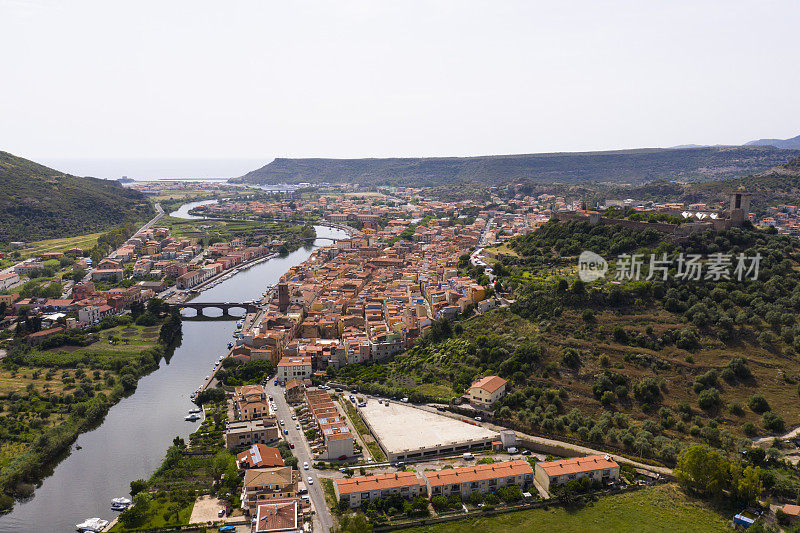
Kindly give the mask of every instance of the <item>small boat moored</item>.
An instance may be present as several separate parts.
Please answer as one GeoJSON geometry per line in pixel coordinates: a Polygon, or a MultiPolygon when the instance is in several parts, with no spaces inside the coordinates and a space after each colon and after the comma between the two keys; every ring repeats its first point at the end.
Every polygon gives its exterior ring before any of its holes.
{"type": "Polygon", "coordinates": [[[111,509],[115,511],[121,511],[126,509],[133,503],[131,499],[123,497],[118,498],[111,499],[111,509]]]}
{"type": "Polygon", "coordinates": [[[88,532],[97,533],[103,530],[109,523],[109,521],[96,517],[92,517],[81,523],[76,524],[77,531],[84,532],[88,532]]]}
{"type": "Polygon", "coordinates": [[[187,421],[193,422],[199,420],[201,417],[197,414],[190,414],[185,417],[184,420],[187,421]]]}

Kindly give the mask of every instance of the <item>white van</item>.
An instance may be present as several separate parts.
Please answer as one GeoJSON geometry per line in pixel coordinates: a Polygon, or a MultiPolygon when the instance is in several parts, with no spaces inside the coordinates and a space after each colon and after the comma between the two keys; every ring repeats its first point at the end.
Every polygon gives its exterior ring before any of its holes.
{"type": "Polygon", "coordinates": [[[466,452],[468,453],[464,453],[462,457],[463,457],[464,460],[470,460],[474,459],[474,455],[472,453],[466,452]]]}

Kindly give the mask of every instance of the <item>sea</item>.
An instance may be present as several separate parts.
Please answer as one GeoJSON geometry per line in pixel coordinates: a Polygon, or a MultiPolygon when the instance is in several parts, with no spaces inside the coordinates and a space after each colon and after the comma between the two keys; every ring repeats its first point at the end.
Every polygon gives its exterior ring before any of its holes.
{"type": "Polygon", "coordinates": [[[237,177],[268,164],[273,158],[254,159],[180,159],[176,158],[166,159],[104,158],[45,158],[36,161],[60,171],[74,175],[116,180],[126,177],[137,181],[182,180],[225,181],[233,177],[237,177]]]}

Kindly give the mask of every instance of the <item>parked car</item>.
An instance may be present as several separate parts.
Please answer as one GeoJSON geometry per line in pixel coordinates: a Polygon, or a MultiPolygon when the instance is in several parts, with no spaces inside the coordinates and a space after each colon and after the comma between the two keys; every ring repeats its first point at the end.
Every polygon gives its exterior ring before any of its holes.
{"type": "Polygon", "coordinates": [[[446,410],[446,408],[442,406],[437,406],[436,409],[441,412],[447,411],[446,410]]]}
{"type": "Polygon", "coordinates": [[[218,512],[218,517],[222,517],[225,516],[225,509],[219,509],[218,512]]]}
{"type": "Polygon", "coordinates": [[[482,422],[482,417],[478,416],[473,419],[478,422],[482,422]]]}
{"type": "Polygon", "coordinates": [[[285,426],[285,422],[282,418],[282,420],[280,420],[280,425],[285,426]]]}
{"type": "Polygon", "coordinates": [[[408,401],[410,400],[406,397],[405,397],[401,399],[401,402],[406,403],[410,402],[408,401]]]}
{"type": "Polygon", "coordinates": [[[289,445],[290,449],[294,449],[295,447],[295,445],[294,444],[290,442],[289,445]]]}
{"type": "Polygon", "coordinates": [[[229,526],[221,526],[218,530],[219,532],[224,533],[235,533],[236,531],[236,527],[231,525],[227,525],[229,526]]]}
{"type": "Polygon", "coordinates": [[[303,468],[304,470],[308,470],[309,468],[309,464],[308,462],[304,462],[303,464],[303,468]]]}
{"type": "Polygon", "coordinates": [[[298,424],[296,424],[296,429],[299,430],[300,430],[300,425],[298,424]]]}
{"type": "Polygon", "coordinates": [[[284,429],[284,435],[288,435],[289,434],[288,429],[284,429]]]}
{"type": "Polygon", "coordinates": [[[292,420],[297,420],[297,416],[295,415],[293,415],[291,416],[292,420]]]}
{"type": "Polygon", "coordinates": [[[531,451],[527,449],[523,450],[522,449],[521,455],[526,456],[530,455],[531,453],[531,451]]]}
{"type": "Polygon", "coordinates": [[[307,476],[307,481],[309,485],[313,485],[313,478],[309,476],[308,478],[307,476]]]}

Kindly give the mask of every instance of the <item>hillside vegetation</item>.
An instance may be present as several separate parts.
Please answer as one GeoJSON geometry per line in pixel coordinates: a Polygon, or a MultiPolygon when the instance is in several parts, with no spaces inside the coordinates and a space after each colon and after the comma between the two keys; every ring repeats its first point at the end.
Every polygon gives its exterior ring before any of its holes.
{"type": "Polygon", "coordinates": [[[152,216],[152,208],[143,195],[137,191],[124,188],[114,181],[72,176],[5,152],[0,152],[0,244],[16,241],[35,241],[59,237],[67,237],[98,232],[128,221],[142,221],[152,216]]]}
{"type": "MultiPolygon", "coordinates": [[[[698,442],[732,452],[742,447],[745,438],[777,436],[800,423],[798,385],[800,378],[800,274],[798,266],[800,244],[796,239],[743,227],[717,234],[704,233],[673,243],[654,230],[640,231],[613,226],[550,222],[534,233],[510,241],[509,250],[493,267],[501,288],[517,301],[510,307],[449,325],[438,320],[420,343],[387,363],[340,368],[337,379],[358,384],[359,390],[408,396],[413,399],[455,399],[479,376],[497,374],[509,380],[515,389],[495,406],[494,417],[504,424],[526,432],[566,438],[673,465],[684,446],[698,442]],[[758,279],[676,280],[674,267],[667,280],[646,280],[648,259],[643,266],[641,281],[614,281],[615,263],[611,262],[607,279],[584,285],[576,276],[577,255],[588,248],[611,260],[621,253],[698,254],[762,255],[758,279]]],[[[763,482],[777,494],[796,494],[800,487],[797,478],[776,476],[763,482]]],[[[460,266],[473,271],[465,257],[460,266]]]]}
{"type": "Polygon", "coordinates": [[[764,170],[800,155],[800,151],[764,146],[742,147],[709,147],[682,149],[646,149],[596,152],[457,157],[370,159],[276,159],[267,165],[231,181],[244,183],[267,184],[311,182],[350,183],[365,185],[434,186],[472,182],[487,184],[499,184],[512,180],[529,179],[539,182],[581,183],[590,182],[639,183],[660,179],[686,181],[702,181],[741,176],[764,170]]]}

